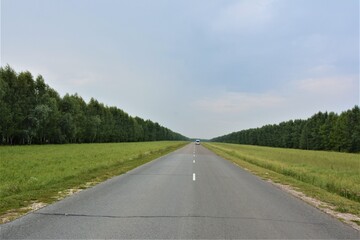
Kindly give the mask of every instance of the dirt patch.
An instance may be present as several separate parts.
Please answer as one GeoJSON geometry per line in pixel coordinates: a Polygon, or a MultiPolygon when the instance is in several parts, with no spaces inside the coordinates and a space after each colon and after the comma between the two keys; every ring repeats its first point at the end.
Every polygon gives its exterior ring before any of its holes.
{"type": "Polygon", "coordinates": [[[339,219],[344,222],[348,224],[357,230],[360,231],[360,226],[355,222],[360,222],[360,218],[356,215],[348,213],[342,213],[335,210],[335,206],[333,206],[327,203],[321,201],[317,199],[307,196],[303,193],[297,190],[293,187],[291,186],[273,182],[274,181],[268,180],[266,180],[275,186],[310,204],[314,206],[324,212],[334,217],[339,219]]]}
{"type": "Polygon", "coordinates": [[[31,204],[26,207],[25,207],[18,209],[9,210],[8,212],[1,216],[0,217],[0,224],[6,223],[16,219],[30,212],[32,212],[42,208],[46,206],[47,205],[46,203],[38,202],[32,202],[31,204]]]}
{"type": "Polygon", "coordinates": [[[80,192],[84,190],[94,186],[100,182],[96,182],[92,181],[94,182],[87,182],[87,183],[75,188],[68,189],[63,191],[59,191],[58,194],[54,198],[59,201],[67,197],[80,192]]]}
{"type": "Polygon", "coordinates": [[[57,197],[56,195],[56,200],[61,200],[67,197],[82,191],[84,189],[80,188],[71,188],[73,189],[68,189],[64,191],[59,191],[57,197]]]}

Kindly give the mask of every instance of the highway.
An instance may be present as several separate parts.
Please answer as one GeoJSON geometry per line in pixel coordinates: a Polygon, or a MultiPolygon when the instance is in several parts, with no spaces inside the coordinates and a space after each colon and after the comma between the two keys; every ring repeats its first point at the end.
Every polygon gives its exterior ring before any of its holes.
{"type": "Polygon", "coordinates": [[[100,238],[125,239],[263,239],[359,239],[359,232],[326,214],[227,161],[217,156],[202,146],[192,144],[176,151],[84,191],[11,222],[0,226],[0,239],[96,239],[100,238]]]}

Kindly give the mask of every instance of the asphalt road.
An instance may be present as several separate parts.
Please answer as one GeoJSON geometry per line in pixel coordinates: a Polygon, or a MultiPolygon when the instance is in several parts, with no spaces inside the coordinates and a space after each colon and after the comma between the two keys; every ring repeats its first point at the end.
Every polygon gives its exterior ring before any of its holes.
{"type": "Polygon", "coordinates": [[[309,205],[225,160],[217,156],[203,147],[190,144],[183,148],[120,176],[111,179],[103,183],[7,224],[0,225],[0,239],[14,238],[45,239],[93,239],[97,238],[128,239],[147,239],[151,238],[162,239],[176,238],[189,239],[259,238],[264,239],[359,239],[359,232],[309,205]]]}

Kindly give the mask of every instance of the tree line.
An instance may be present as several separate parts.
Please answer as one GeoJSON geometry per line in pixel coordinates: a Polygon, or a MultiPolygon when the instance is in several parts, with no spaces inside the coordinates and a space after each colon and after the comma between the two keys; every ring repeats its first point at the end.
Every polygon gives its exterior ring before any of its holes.
{"type": "Polygon", "coordinates": [[[53,89],[47,85],[41,75],[37,76],[35,80],[29,71],[16,73],[9,65],[0,68],[0,144],[4,145],[25,144],[89,143],[112,142],[125,142],[148,141],[171,140],[188,140],[184,136],[149,120],[145,120],[138,117],[132,117],[122,110],[115,107],[108,107],[92,98],[87,104],[82,97],[76,94],[72,95],[67,94],[62,97],[53,89]]]}
{"type": "Polygon", "coordinates": [[[332,112],[320,112],[305,120],[292,120],[271,125],[266,125],[260,128],[251,129],[234,132],[230,134],[214,138],[210,141],[244,144],[265,146],[286,148],[290,148],[314,150],[322,150],[348,152],[360,152],[360,112],[359,105],[340,114],[332,112]]]}

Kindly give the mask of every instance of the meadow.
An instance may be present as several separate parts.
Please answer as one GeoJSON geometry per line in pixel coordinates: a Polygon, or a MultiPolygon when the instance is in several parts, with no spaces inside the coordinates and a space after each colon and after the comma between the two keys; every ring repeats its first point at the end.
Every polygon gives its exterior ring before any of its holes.
{"type": "Polygon", "coordinates": [[[360,154],[303,150],[265,147],[246,145],[219,143],[206,143],[204,145],[226,159],[230,160],[264,178],[285,184],[294,185],[302,191],[311,196],[330,203],[336,206],[338,211],[349,212],[360,215],[360,154]]]}
{"type": "Polygon", "coordinates": [[[157,142],[123,143],[83,144],[47,145],[17,146],[0,146],[0,216],[10,210],[25,207],[32,202],[37,202],[50,203],[58,199],[58,193],[67,189],[74,188],[85,188],[87,182],[97,183],[103,181],[109,178],[126,172],[136,167],[184,146],[188,142],[166,141],[161,141],[157,142]]]}

